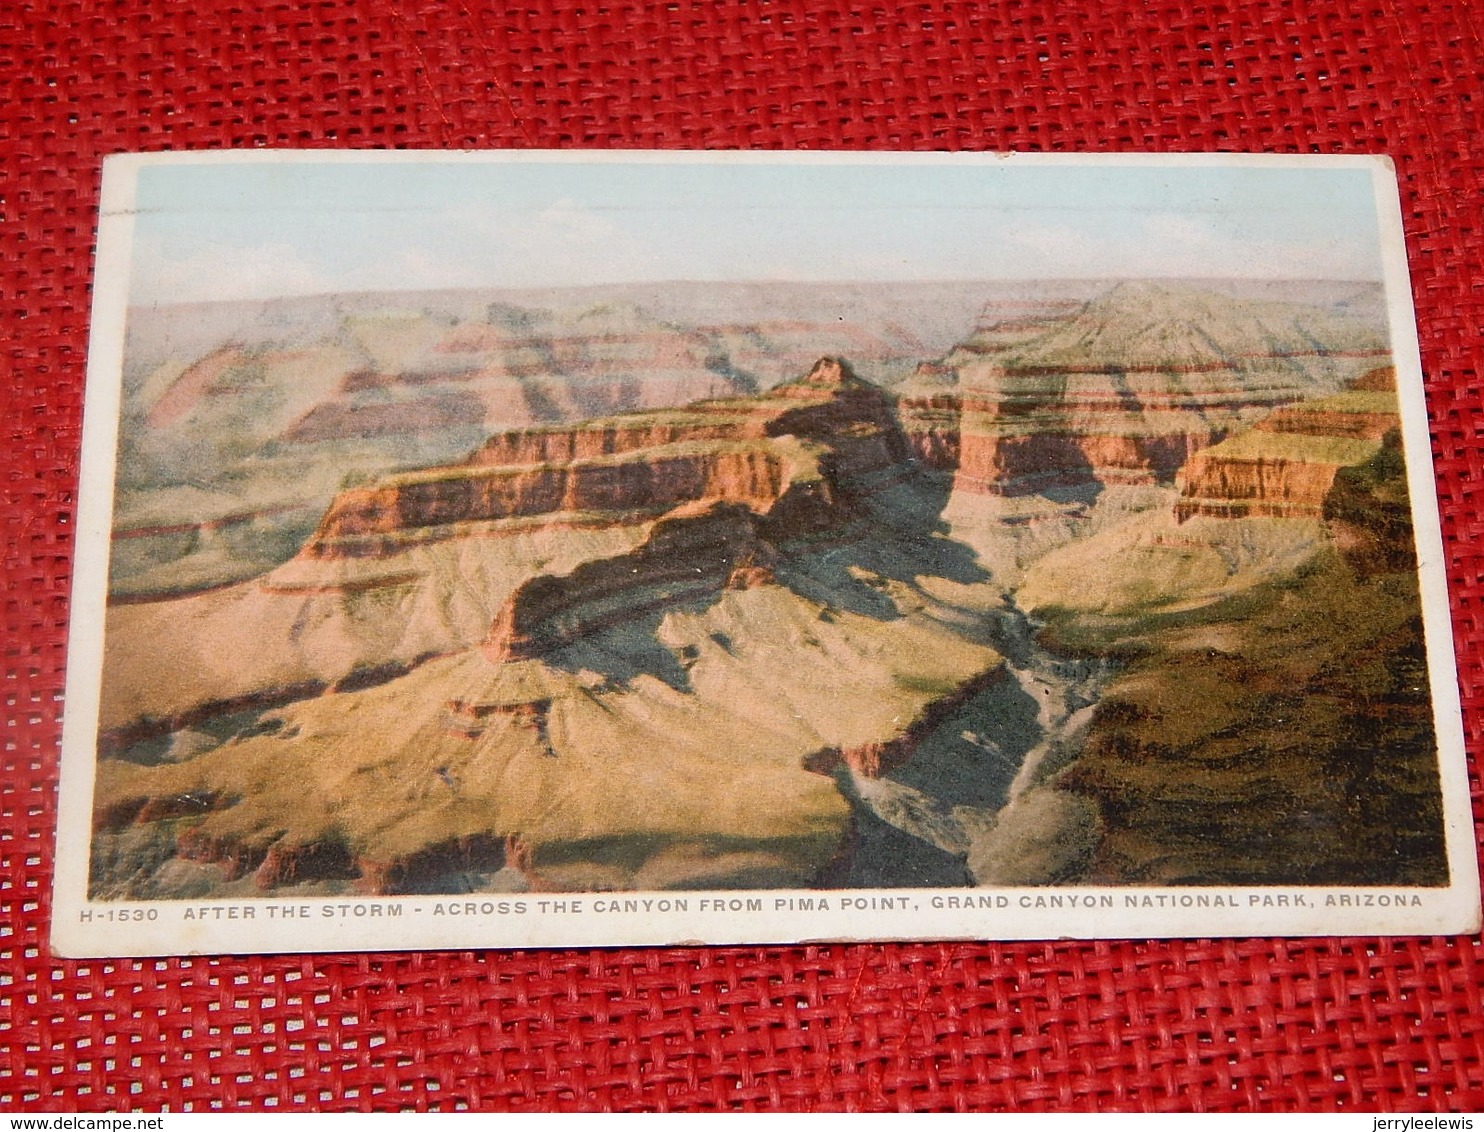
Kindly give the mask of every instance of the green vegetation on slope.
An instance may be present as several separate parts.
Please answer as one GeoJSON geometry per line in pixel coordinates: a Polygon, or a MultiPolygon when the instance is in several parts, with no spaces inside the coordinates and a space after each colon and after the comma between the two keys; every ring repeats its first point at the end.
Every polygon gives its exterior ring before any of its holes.
{"type": "Polygon", "coordinates": [[[1105,692],[1082,755],[1054,782],[1056,787],[1097,801],[1105,833],[1087,879],[1101,882],[1220,883],[1439,884],[1446,882],[1439,785],[1410,525],[1397,523],[1396,505],[1406,499],[1399,451],[1389,445],[1365,465],[1340,472],[1329,513],[1336,542],[1288,579],[1270,581],[1197,611],[1093,619],[1064,610],[1048,612],[1048,640],[1064,650],[1113,652],[1127,665],[1105,692]]]}
{"type": "Polygon", "coordinates": [[[1375,441],[1294,433],[1249,429],[1205,450],[1203,454],[1207,459],[1282,461],[1297,463],[1346,465],[1362,462],[1373,455],[1379,446],[1375,441]]]}
{"type": "Polygon", "coordinates": [[[1364,413],[1373,414],[1394,413],[1398,411],[1397,397],[1394,391],[1384,390],[1350,389],[1334,394],[1309,400],[1302,404],[1302,409],[1311,412],[1364,413]]]}

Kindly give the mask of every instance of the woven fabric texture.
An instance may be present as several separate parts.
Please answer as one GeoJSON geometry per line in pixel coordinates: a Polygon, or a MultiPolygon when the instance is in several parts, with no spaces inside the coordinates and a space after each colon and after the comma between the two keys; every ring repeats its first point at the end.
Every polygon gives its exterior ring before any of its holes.
{"type": "Polygon", "coordinates": [[[1399,166],[1437,463],[1467,734],[1475,751],[1484,725],[1484,450],[1479,362],[1484,348],[1484,144],[1479,36],[1484,17],[1452,0],[1313,0],[846,4],[838,0],[530,0],[505,7],[474,0],[445,5],[359,0],[13,0],[0,9],[0,396],[3,400],[4,753],[0,765],[0,1107],[38,1110],[143,1108],[506,1109],[1446,1109],[1484,1106],[1483,956],[1477,939],[1142,942],[514,952],[62,962],[48,956],[47,919],[92,247],[101,157],[117,151],[224,147],[605,147],[1387,152],[1399,166]]]}

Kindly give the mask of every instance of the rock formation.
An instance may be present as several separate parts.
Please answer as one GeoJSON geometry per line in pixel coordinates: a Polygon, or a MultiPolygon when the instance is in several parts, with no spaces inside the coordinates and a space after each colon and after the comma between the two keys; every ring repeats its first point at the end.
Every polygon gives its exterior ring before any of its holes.
{"type": "Polygon", "coordinates": [[[1081,754],[1059,780],[1059,788],[1096,801],[1105,824],[1089,879],[1142,884],[1443,884],[1448,877],[1432,715],[1404,464],[1395,429],[1373,444],[1370,458],[1306,480],[1330,479],[1320,521],[1235,514],[1221,519],[1192,518],[1187,525],[1255,531],[1267,526],[1320,527],[1329,531],[1300,569],[1247,589],[1227,605],[1211,604],[1198,619],[1162,618],[1146,608],[1127,622],[1109,618],[1092,627],[1091,643],[1106,648],[1111,636],[1131,659],[1107,687],[1081,754]]]}
{"type": "Polygon", "coordinates": [[[416,540],[468,534],[475,525],[490,526],[512,518],[620,523],[657,517],[683,504],[732,501],[763,515],[792,493],[783,513],[796,512],[805,498],[822,492],[830,500],[847,497],[873,475],[897,469],[908,451],[887,396],[833,359],[823,359],[802,379],[781,385],[761,397],[696,403],[683,409],[631,414],[567,426],[521,430],[494,436],[465,463],[390,476],[337,497],[302,555],[312,558],[371,557],[389,554],[416,540]]]}
{"type": "MultiPolygon", "coordinates": [[[[439,459],[368,465],[334,493],[293,557],[250,580],[173,601],[142,600],[111,609],[97,789],[94,893],[102,898],[218,893],[586,890],[957,883],[1091,868],[1104,880],[1189,880],[1214,877],[1180,789],[1194,781],[1234,830],[1264,830],[1262,785],[1286,772],[1287,741],[1271,723],[1272,772],[1246,774],[1251,752],[1231,746],[1214,677],[1186,710],[1184,664],[1231,662],[1248,722],[1289,718],[1288,678],[1268,689],[1289,584],[1317,563],[1333,584],[1304,600],[1348,616],[1395,588],[1375,634],[1313,621],[1316,656],[1335,642],[1384,647],[1392,684],[1415,691],[1409,597],[1394,584],[1409,568],[1410,528],[1384,341],[1356,321],[1321,309],[1151,285],[992,307],[957,348],[920,368],[894,398],[831,356],[767,391],[646,408],[616,384],[590,386],[599,411],[581,422],[540,372],[606,358],[615,366],[687,367],[699,360],[686,333],[647,338],[639,311],[611,309],[542,347],[538,312],[500,305],[459,326],[377,316],[351,327],[365,359],[339,393],[292,416],[294,444],[395,438],[399,405],[416,429],[465,414],[426,395],[476,364],[521,387],[528,415],[439,459]],[[1171,765],[1187,719],[1211,728],[1189,744],[1203,770],[1171,765]],[[1003,869],[968,858],[988,846],[1024,857],[1003,869]],[[1272,631],[1245,628],[1243,601],[1256,602],[1272,631]],[[1125,663],[1157,681],[1158,696],[1114,670],[1125,663]],[[1163,861],[1166,834],[1190,860],[1163,861]]],[[[252,350],[239,347],[146,399],[164,419],[186,420],[224,380],[250,386],[252,350]]],[[[1351,747],[1382,706],[1343,707],[1376,674],[1314,687],[1351,747]]],[[[1404,720],[1406,796],[1427,797],[1421,706],[1404,720]]],[[[1319,802],[1340,746],[1292,794],[1292,813],[1319,802]]],[[[165,536],[165,523],[141,512],[140,545],[165,536]]],[[[1397,843],[1409,854],[1432,835],[1419,823],[1397,843]]],[[[1241,868],[1286,869],[1253,849],[1241,868]]],[[[1396,742],[1372,743],[1377,768],[1396,742]]]]}
{"type": "Polygon", "coordinates": [[[656,523],[646,541],[629,554],[586,563],[565,576],[539,574],[518,588],[505,602],[484,643],[484,652],[493,663],[539,658],[598,629],[686,599],[715,592],[776,556],[772,548],[759,537],[756,512],[739,503],[715,502],[698,513],[677,515],[656,523]]]}
{"type": "MultiPolygon", "coordinates": [[[[220,866],[220,884],[266,891],[309,885],[391,892],[440,883],[439,870],[480,873],[483,883],[569,888],[813,882],[848,842],[848,807],[832,780],[805,767],[821,745],[874,774],[905,757],[914,737],[955,694],[998,677],[998,654],[947,625],[975,595],[942,606],[921,585],[938,568],[966,581],[983,577],[933,534],[934,512],[917,506],[909,448],[887,394],[828,357],[803,376],[758,396],[496,434],[463,462],[393,475],[339,494],[299,556],[260,581],[209,598],[217,625],[283,620],[289,642],[327,642],[332,670],[307,650],[253,672],[245,641],[223,693],[141,684],[109,706],[110,717],[128,719],[128,702],[161,705],[112,730],[99,788],[100,854],[126,855],[142,815],[176,818],[179,798],[204,799],[181,846],[194,867],[220,866]],[[166,766],[146,765],[139,753],[186,720],[212,721],[227,702],[266,720],[166,766]],[[481,600],[498,604],[481,626],[441,595],[469,591],[482,576],[481,600]],[[582,856],[590,839],[620,847],[608,864],[582,856]],[[521,569],[458,572],[480,556],[521,569]],[[517,868],[500,845],[524,845],[517,868]]],[[[122,624],[146,606],[117,609],[122,624]]]]}
{"type": "Polygon", "coordinates": [[[1379,367],[1361,376],[1345,391],[1275,410],[1245,432],[1194,456],[1181,471],[1178,480],[1181,498],[1176,505],[1176,517],[1182,521],[1197,515],[1225,518],[1264,516],[1283,518],[1319,518],[1339,470],[1363,463],[1375,455],[1386,435],[1399,427],[1393,368],[1379,367]]]}
{"type": "MultiPolygon", "coordinates": [[[[795,376],[823,352],[846,352],[878,373],[904,369],[925,351],[914,332],[895,322],[873,328],[834,315],[843,298],[826,287],[791,289],[816,315],[731,323],[716,316],[738,314],[706,289],[660,286],[526,294],[468,291],[313,296],[289,300],[152,308],[131,313],[111,582],[114,597],[139,601],[202,591],[259,575],[293,556],[338,490],[397,470],[447,464],[498,430],[552,424],[749,393],[795,376]]],[[[789,306],[774,288],[763,307],[789,306]]],[[[883,307],[886,289],[878,285],[870,294],[883,307]]],[[[495,464],[516,462],[492,453],[495,464]]]]}
{"type": "MultiPolygon", "coordinates": [[[[527,432],[495,437],[476,454],[469,466],[487,469],[498,458],[528,463],[570,453],[569,469],[592,467],[590,454],[635,455],[639,467],[663,466],[664,452],[678,443],[703,449],[689,458],[706,474],[658,478],[637,489],[618,486],[602,509],[615,513],[667,510],[642,543],[628,554],[587,562],[565,575],[537,574],[512,593],[497,615],[482,648],[493,663],[539,658],[605,627],[725,588],[745,589],[773,582],[778,543],[850,524],[857,499],[902,472],[908,450],[886,396],[836,359],[824,358],[803,379],[776,387],[767,396],[737,402],[702,403],[660,421],[616,418],[578,430],[527,432]],[[738,476],[732,446],[743,443],[751,465],[768,469],[768,475],[738,476]],[[700,419],[689,436],[683,429],[700,419]]],[[[323,528],[337,532],[311,544],[310,553],[323,554],[332,537],[342,546],[338,502],[323,528]]],[[[440,517],[446,523],[505,517],[487,513],[482,500],[475,508],[440,517]]],[[[564,497],[549,513],[575,510],[564,497]]],[[[409,508],[395,504],[386,509],[405,517],[409,508]]]]}
{"type": "Polygon", "coordinates": [[[1189,458],[1277,406],[1335,389],[1358,368],[1385,356],[1385,345],[1364,325],[1299,305],[1237,301],[1203,292],[1145,284],[1124,284],[1059,318],[989,323],[944,359],[924,366],[901,390],[902,421],[920,460],[954,475],[954,490],[1012,496],[1097,485],[1168,483],[1189,458]]]}
{"type": "Polygon", "coordinates": [[[879,778],[907,764],[916,753],[920,742],[985,689],[1007,679],[1003,667],[997,666],[976,674],[946,694],[932,701],[896,735],[890,738],[842,747],[827,747],[811,753],[805,760],[805,768],[819,774],[828,774],[843,766],[866,778],[879,778]]]}

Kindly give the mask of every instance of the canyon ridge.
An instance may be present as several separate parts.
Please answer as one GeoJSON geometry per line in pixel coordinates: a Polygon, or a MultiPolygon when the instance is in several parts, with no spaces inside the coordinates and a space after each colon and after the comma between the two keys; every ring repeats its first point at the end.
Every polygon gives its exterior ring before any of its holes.
{"type": "Polygon", "coordinates": [[[100,723],[90,884],[95,899],[248,895],[1161,883],[1445,884],[1442,819],[1394,370],[1375,285],[1194,280],[975,284],[614,287],[563,292],[340,296],[131,315],[100,723]]]}

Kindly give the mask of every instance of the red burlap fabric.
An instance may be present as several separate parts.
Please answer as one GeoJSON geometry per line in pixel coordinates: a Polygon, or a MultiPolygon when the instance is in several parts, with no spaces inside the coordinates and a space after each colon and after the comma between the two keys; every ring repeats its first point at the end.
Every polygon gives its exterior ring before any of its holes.
{"type": "Polygon", "coordinates": [[[683,147],[1390,152],[1400,166],[1445,529],[1467,730],[1475,750],[1484,720],[1484,552],[1476,543],[1484,468],[1479,361],[1484,352],[1484,150],[1479,17],[1467,2],[1326,0],[872,4],[786,0],[531,0],[517,5],[301,0],[10,0],[0,8],[0,389],[3,405],[4,747],[0,791],[0,1108],[277,1108],[1446,1109],[1484,1104],[1480,941],[1455,939],[982,944],[432,954],[60,962],[48,957],[47,923],[72,530],[99,159],[112,151],[205,147],[683,147]]]}

